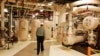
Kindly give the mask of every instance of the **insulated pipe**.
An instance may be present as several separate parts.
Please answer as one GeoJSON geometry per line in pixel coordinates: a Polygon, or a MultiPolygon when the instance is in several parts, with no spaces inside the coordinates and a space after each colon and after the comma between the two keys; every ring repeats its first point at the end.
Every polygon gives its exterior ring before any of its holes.
{"type": "Polygon", "coordinates": [[[64,37],[63,42],[63,44],[67,46],[68,45],[73,45],[77,43],[81,42],[85,40],[84,36],[79,36],[71,35],[73,36],[70,36],[66,37],[68,36],[64,37]]]}
{"type": "Polygon", "coordinates": [[[97,29],[97,27],[99,24],[99,18],[97,18],[92,16],[88,16],[84,18],[83,23],[84,28],[88,30],[94,30],[96,27],[97,29]]]}
{"type": "Polygon", "coordinates": [[[0,15],[1,19],[0,17],[1,21],[1,35],[2,39],[0,41],[1,42],[0,45],[3,46],[5,45],[4,33],[5,27],[5,17],[4,12],[5,4],[6,0],[2,0],[0,6],[1,4],[1,9],[0,7],[1,11],[1,17],[0,15]]]}
{"type": "Polygon", "coordinates": [[[2,0],[1,5],[1,30],[4,30],[5,26],[4,25],[4,20],[5,18],[4,13],[4,9],[6,0],[2,0]]]}
{"type": "Polygon", "coordinates": [[[9,12],[10,10],[10,15],[8,20],[9,24],[8,22],[9,26],[8,24],[9,28],[8,26],[9,35],[9,39],[10,38],[13,36],[12,31],[13,33],[12,28],[12,20],[13,16],[12,13],[13,7],[11,5],[9,12]]]}
{"type": "Polygon", "coordinates": [[[89,30],[91,31],[87,33],[89,33],[88,40],[88,44],[92,47],[96,46],[97,41],[96,40],[97,38],[93,31],[94,30],[89,30]]]}

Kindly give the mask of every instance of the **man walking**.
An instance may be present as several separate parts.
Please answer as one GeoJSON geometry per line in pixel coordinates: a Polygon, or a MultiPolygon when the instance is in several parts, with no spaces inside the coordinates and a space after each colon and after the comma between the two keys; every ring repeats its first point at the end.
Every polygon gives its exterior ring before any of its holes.
{"type": "Polygon", "coordinates": [[[40,24],[40,27],[38,27],[36,32],[37,40],[37,55],[39,55],[41,49],[41,52],[45,51],[44,50],[44,45],[43,44],[45,36],[44,38],[45,34],[45,32],[43,24],[40,24]]]}

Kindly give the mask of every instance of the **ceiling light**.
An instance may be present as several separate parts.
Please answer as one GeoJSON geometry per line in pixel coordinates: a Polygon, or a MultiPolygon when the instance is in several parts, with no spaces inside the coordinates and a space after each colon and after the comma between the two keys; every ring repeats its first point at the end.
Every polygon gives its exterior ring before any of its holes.
{"type": "Polygon", "coordinates": [[[35,15],[33,13],[32,18],[35,18],[35,15]]]}
{"type": "Polygon", "coordinates": [[[53,2],[51,2],[47,4],[50,6],[53,5],[53,2]]]}
{"type": "Polygon", "coordinates": [[[41,6],[45,6],[45,4],[41,4],[41,6]]]}
{"type": "Polygon", "coordinates": [[[36,5],[40,6],[42,4],[39,3],[36,5]]]}
{"type": "Polygon", "coordinates": [[[5,7],[4,12],[8,12],[7,7],[6,9],[5,7]]]}
{"type": "Polygon", "coordinates": [[[35,14],[36,16],[40,14],[38,13],[35,14]]]}
{"type": "Polygon", "coordinates": [[[68,14],[68,12],[65,12],[65,14],[68,14]]]}
{"type": "Polygon", "coordinates": [[[41,9],[40,12],[43,12],[45,10],[41,9]]]}

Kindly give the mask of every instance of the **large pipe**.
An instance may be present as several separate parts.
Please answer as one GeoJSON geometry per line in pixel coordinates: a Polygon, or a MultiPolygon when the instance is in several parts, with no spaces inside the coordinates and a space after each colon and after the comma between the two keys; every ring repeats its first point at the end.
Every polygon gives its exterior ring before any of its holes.
{"type": "Polygon", "coordinates": [[[72,35],[70,38],[69,36],[64,38],[63,40],[63,44],[67,46],[68,45],[73,45],[77,43],[81,42],[85,40],[84,36],[78,36],[72,35]]]}
{"type": "Polygon", "coordinates": [[[96,41],[97,37],[94,33],[93,30],[89,30],[91,31],[87,33],[89,33],[88,39],[88,43],[91,47],[96,46],[97,40],[96,41]]]}

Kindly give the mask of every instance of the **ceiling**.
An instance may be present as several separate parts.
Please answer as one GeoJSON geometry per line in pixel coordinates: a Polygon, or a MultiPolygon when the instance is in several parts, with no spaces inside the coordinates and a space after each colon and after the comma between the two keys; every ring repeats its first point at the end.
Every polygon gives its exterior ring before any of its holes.
{"type": "MultiPolygon", "coordinates": [[[[16,11],[18,9],[18,10],[22,10],[22,8],[26,8],[25,10],[28,11],[32,12],[33,11],[37,10],[37,9],[40,10],[42,7],[43,9],[47,9],[45,11],[57,10],[57,9],[60,9],[58,8],[59,7],[59,4],[62,4],[62,5],[67,5],[66,3],[71,3],[73,6],[77,7],[77,9],[75,10],[75,13],[76,11],[83,10],[83,9],[86,9],[87,7],[82,7],[83,6],[87,5],[87,1],[88,1],[88,5],[91,5],[92,4],[94,6],[95,4],[96,6],[99,5],[100,6],[100,2],[97,2],[100,1],[100,0],[99,0],[96,2],[96,0],[94,0],[92,1],[92,0],[6,0],[6,2],[7,4],[6,4],[6,6],[12,6],[13,5],[14,8],[16,9],[14,11],[16,11]],[[48,6],[47,3],[52,2],[54,3],[54,5],[52,6],[48,6]],[[41,7],[41,6],[38,6],[38,4],[43,4],[43,3],[46,4],[46,6],[43,6],[41,7]],[[7,3],[7,1],[10,2],[10,4],[9,3],[7,3]],[[18,3],[18,5],[16,5],[18,3]],[[55,4],[57,4],[57,6],[55,4]],[[19,7],[20,9],[18,9],[19,7]],[[26,10],[29,9],[29,10],[26,10]],[[85,1],[83,2],[83,1],[85,1]],[[25,5],[23,6],[23,5],[25,5]],[[58,7],[57,7],[58,6],[58,7]],[[81,8],[82,7],[82,8],[81,8]],[[17,9],[16,8],[17,8],[17,9]]],[[[96,11],[100,11],[100,8],[97,8],[95,7],[95,8],[91,8],[89,7],[89,9],[90,9],[94,11],[96,10],[96,11]]],[[[0,0],[0,2],[5,0],[0,0]]],[[[24,10],[23,11],[24,11],[24,10]]],[[[16,13],[15,14],[16,14],[16,13]]]]}
{"type": "MultiPolygon", "coordinates": [[[[71,3],[79,0],[5,0],[8,1],[12,1],[10,2],[15,1],[24,1],[36,3],[49,2],[54,2],[56,4],[62,4],[71,3]]],[[[2,0],[0,0],[0,1],[4,1],[2,0]]]]}
{"type": "Polygon", "coordinates": [[[71,3],[79,0],[38,0],[38,2],[45,2],[43,1],[48,2],[52,2],[52,1],[56,3],[57,4],[62,4],[71,3]]]}
{"type": "MultiPolygon", "coordinates": [[[[40,3],[41,5],[44,4],[45,4],[46,7],[48,7],[52,8],[52,6],[48,6],[49,1],[50,2],[53,2],[53,4],[59,4],[57,5],[61,4],[65,5],[67,3],[71,3],[79,0],[6,0],[6,6],[12,6],[12,4],[14,8],[14,6],[16,7],[20,6],[18,7],[26,7],[33,10],[34,9],[38,8],[39,10],[38,6],[39,8],[38,4],[40,3]],[[17,4],[18,4],[18,5],[17,6],[17,4]]],[[[0,1],[4,1],[2,0],[0,0],[0,1]]]]}

